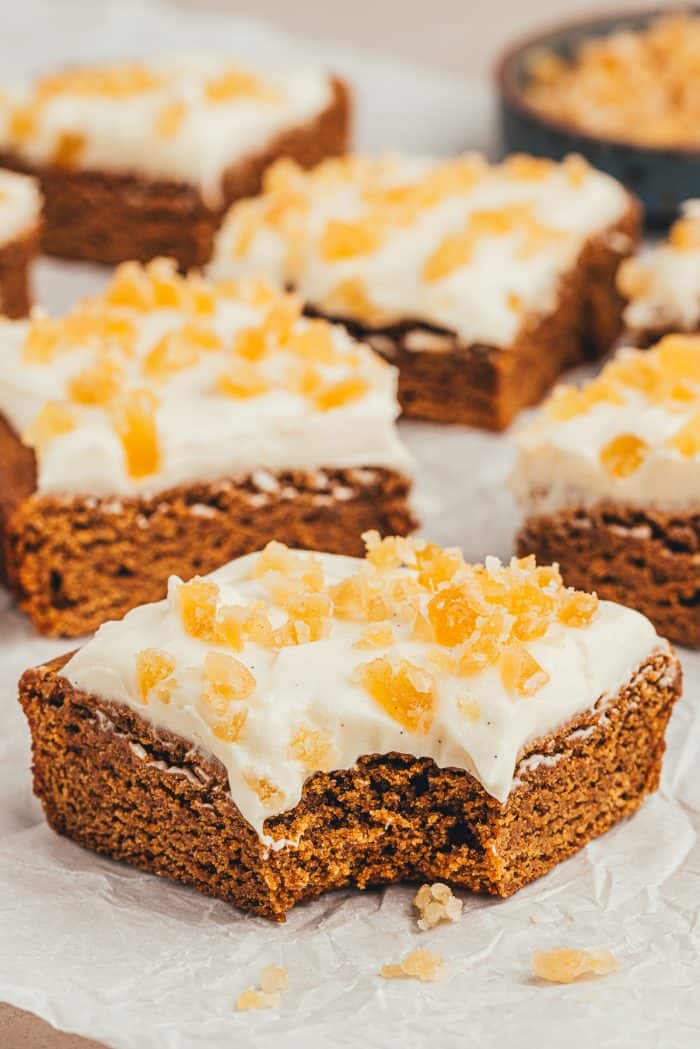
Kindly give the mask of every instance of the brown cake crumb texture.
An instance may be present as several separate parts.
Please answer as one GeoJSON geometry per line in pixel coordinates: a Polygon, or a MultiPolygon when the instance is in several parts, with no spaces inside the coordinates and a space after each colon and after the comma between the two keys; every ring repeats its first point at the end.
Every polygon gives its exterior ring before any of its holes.
{"type": "Polygon", "coordinates": [[[623,259],[632,253],[640,236],[640,209],[631,199],[627,213],[615,226],[586,242],[575,267],[560,280],[555,311],[526,321],[518,338],[506,349],[480,344],[464,345],[456,334],[411,322],[375,330],[347,318],[311,311],[318,315],[343,323],[353,335],[365,341],[399,369],[399,399],[405,416],[445,423],[460,423],[493,430],[504,430],[521,410],[540,401],[564,370],[607,353],[621,331],[623,300],[616,288],[616,273],[623,259]]]}
{"type": "Polygon", "coordinates": [[[627,507],[621,504],[602,503],[592,507],[578,507],[529,518],[518,536],[517,546],[521,554],[533,552],[542,563],[558,562],[566,584],[597,592],[600,597],[635,607],[651,619],[659,632],[678,643],[696,648],[700,647],[700,513],[673,513],[627,507]]]}
{"type": "Polygon", "coordinates": [[[35,457],[0,420],[0,460],[6,482],[0,493],[0,574],[38,630],[48,636],[79,636],[141,604],[163,598],[170,574],[186,579],[210,572],[237,557],[259,549],[272,539],[280,539],[292,546],[357,556],[365,553],[361,533],[374,528],[382,534],[407,534],[416,526],[408,505],[410,482],[404,475],[385,469],[333,469],[274,473],[258,471],[214,483],[185,485],[149,498],[106,499],[44,495],[34,492],[35,457]]]}
{"type": "Polygon", "coordinates": [[[618,962],[609,950],[586,951],[577,949],[555,948],[549,951],[534,953],[532,959],[533,973],[543,981],[565,984],[573,982],[584,977],[608,975],[618,970],[618,962]]]}
{"type": "Polygon", "coordinates": [[[443,959],[439,954],[423,948],[417,948],[408,954],[398,963],[391,963],[383,965],[380,970],[380,975],[386,979],[401,979],[410,978],[417,979],[423,982],[433,982],[442,978],[445,972],[443,959]]]}
{"type": "Polygon", "coordinates": [[[184,884],[278,922],[293,905],[348,885],[363,888],[397,882],[439,882],[505,897],[542,875],[639,807],[645,795],[658,787],[667,720],[680,691],[681,668],[674,656],[664,652],[651,656],[616,696],[604,698],[555,734],[528,746],[521,756],[511,794],[503,806],[466,771],[399,753],[363,756],[352,769],[313,773],[305,784],[301,801],[291,810],[266,820],[266,834],[296,844],[269,851],[236,807],[223,765],[181,737],[156,729],[134,710],[76,690],[60,674],[65,658],[24,673],[20,697],[32,732],[34,786],[52,828],[91,849],[184,884]]]}
{"type": "Polygon", "coordinates": [[[39,228],[33,228],[18,238],[0,247],[0,314],[13,319],[25,317],[29,313],[32,303],[30,269],[39,249],[39,228]]]}
{"type": "Polygon", "coordinates": [[[13,152],[0,154],[0,166],[39,177],[44,198],[44,220],[42,247],[46,254],[109,264],[130,260],[145,261],[164,254],[176,259],[182,271],[205,264],[211,256],[214,236],[228,207],[238,199],[258,194],[265,169],[278,158],[289,157],[304,167],[311,167],[325,158],[343,153],[347,149],[350,129],[350,98],[347,86],[337,78],[332,81],[332,99],[324,111],[306,124],[281,132],[265,148],[236,162],[225,172],[222,181],[224,203],[219,208],[208,207],[196,186],[167,180],[150,180],[144,176],[85,170],[56,164],[35,167],[13,152]]]}

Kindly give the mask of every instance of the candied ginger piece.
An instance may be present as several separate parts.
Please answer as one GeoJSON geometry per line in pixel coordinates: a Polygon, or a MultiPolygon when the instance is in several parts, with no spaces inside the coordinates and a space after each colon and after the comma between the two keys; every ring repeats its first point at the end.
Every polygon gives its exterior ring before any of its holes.
{"type": "Polygon", "coordinates": [[[464,560],[462,554],[458,549],[442,548],[435,544],[429,543],[415,553],[418,566],[418,581],[420,585],[435,592],[443,583],[451,581],[464,565],[464,560]]]}
{"type": "Polygon", "coordinates": [[[477,700],[471,696],[459,696],[456,701],[456,706],[458,711],[464,718],[473,723],[479,722],[481,715],[481,708],[477,700]]]}
{"type": "Polygon", "coordinates": [[[289,985],[289,975],[287,969],[280,966],[271,965],[263,968],[261,972],[260,983],[261,990],[267,993],[272,993],[282,991],[288,989],[289,985]]]}
{"type": "Polygon", "coordinates": [[[214,583],[203,579],[198,576],[187,582],[180,584],[177,594],[180,615],[183,627],[189,635],[203,641],[214,641],[217,635],[215,627],[219,597],[219,587],[214,583]]]}
{"type": "Polygon", "coordinates": [[[675,251],[684,252],[693,252],[700,251],[700,220],[691,217],[679,219],[671,228],[669,238],[669,244],[675,251]]]}
{"type": "Polygon", "coordinates": [[[104,294],[104,299],[108,304],[138,311],[148,311],[152,304],[150,283],[147,279],[144,268],[137,262],[126,262],[118,266],[115,271],[113,277],[104,294]]]}
{"type": "Polygon", "coordinates": [[[309,771],[330,771],[337,756],[336,748],[332,738],[329,733],[324,730],[301,724],[290,741],[289,754],[292,759],[299,762],[309,771]]]}
{"type": "Polygon", "coordinates": [[[383,965],[380,970],[380,975],[387,979],[414,978],[424,982],[432,982],[441,978],[444,974],[444,961],[440,955],[427,949],[417,948],[408,954],[398,963],[383,965]]]}
{"type": "Polygon", "coordinates": [[[72,401],[80,404],[97,406],[110,404],[120,391],[124,376],[124,370],[120,362],[109,355],[103,355],[94,363],[85,368],[68,383],[68,393],[72,401]]]}
{"type": "Polygon", "coordinates": [[[539,181],[547,179],[557,167],[551,159],[516,153],[508,156],[502,165],[508,175],[518,181],[539,181]]]}
{"type": "Polygon", "coordinates": [[[159,309],[178,309],[184,305],[184,280],[177,272],[174,260],[163,257],[158,257],[150,262],[146,267],[146,271],[150,284],[153,305],[159,309]]]}
{"type": "Polygon", "coordinates": [[[231,655],[210,649],[206,654],[204,662],[204,700],[216,709],[222,703],[226,705],[231,701],[247,699],[254,691],[257,685],[256,679],[245,664],[231,655]]]}
{"type": "Polygon", "coordinates": [[[174,658],[168,653],[154,648],[140,650],[136,658],[136,670],[139,695],[143,703],[147,703],[152,692],[159,702],[166,704],[170,701],[172,689],[174,683],[172,679],[176,666],[174,658]]]}
{"type": "Polygon", "coordinates": [[[448,885],[437,882],[431,885],[427,884],[422,885],[413,900],[413,905],[418,911],[420,916],[417,923],[421,930],[426,931],[445,921],[454,922],[458,921],[462,913],[463,905],[462,901],[455,897],[448,885]]]}
{"type": "Polygon", "coordinates": [[[315,407],[321,411],[328,411],[342,407],[365,396],[369,390],[369,384],[362,377],[350,377],[325,385],[315,392],[312,397],[315,407]]]}
{"type": "Polygon", "coordinates": [[[234,353],[244,358],[250,362],[256,362],[263,358],[267,351],[267,344],[264,332],[258,327],[247,327],[239,330],[234,336],[233,349],[234,353]]]}
{"type": "Polygon", "coordinates": [[[114,424],[125,454],[127,470],[132,479],[140,479],[156,473],[160,467],[161,461],[160,445],[155,415],[158,405],[158,398],[149,389],[134,389],[122,395],[114,405],[114,424]]]}
{"type": "Polygon", "coordinates": [[[317,320],[308,322],[307,326],[302,330],[293,332],[288,341],[286,347],[288,351],[305,360],[320,364],[332,364],[338,356],[334,343],[331,327],[324,321],[317,320]]]}
{"type": "Polygon", "coordinates": [[[230,67],[207,81],[204,92],[208,101],[214,103],[226,103],[242,98],[255,98],[261,101],[274,101],[279,97],[278,92],[271,85],[267,84],[258,77],[246,70],[234,67],[230,67]]]}
{"type": "Polygon", "coordinates": [[[475,244],[474,235],[468,231],[446,236],[425,262],[422,274],[425,281],[432,283],[450,277],[452,273],[470,263],[473,257],[475,244]]]}
{"type": "Polygon", "coordinates": [[[60,325],[56,320],[46,317],[37,317],[32,320],[29,326],[22,350],[23,360],[27,363],[47,363],[51,361],[59,347],[61,339],[61,332],[60,325]]]}
{"type": "Polygon", "coordinates": [[[244,646],[244,640],[243,633],[246,608],[237,606],[223,606],[219,609],[214,628],[214,633],[218,642],[225,645],[235,651],[240,652],[244,646]]]}
{"type": "Polygon", "coordinates": [[[375,529],[362,534],[361,538],[365,544],[366,550],[366,560],[379,570],[391,571],[404,565],[416,566],[417,562],[416,552],[410,540],[399,536],[387,536],[382,539],[375,529]]]}
{"type": "Polygon", "coordinates": [[[564,625],[574,627],[584,627],[590,624],[598,614],[599,602],[597,595],[571,589],[561,590],[557,600],[557,617],[564,625]]]}
{"type": "Polygon", "coordinates": [[[371,624],[365,629],[360,638],[354,645],[354,647],[363,649],[370,648],[387,648],[394,644],[395,638],[393,630],[390,624],[386,623],[379,623],[375,624],[371,624]]]}
{"type": "Polygon", "coordinates": [[[368,289],[360,277],[353,277],[344,279],[328,292],[324,299],[324,303],[329,313],[344,317],[353,317],[365,321],[369,324],[381,324],[385,317],[384,313],[372,302],[368,289]]]}
{"type": "Polygon", "coordinates": [[[285,346],[290,339],[301,314],[301,304],[294,295],[278,296],[271,304],[264,318],[263,329],[269,336],[281,346],[285,346]]]}
{"type": "Polygon", "coordinates": [[[332,219],[327,222],[320,241],[320,253],[325,262],[334,262],[350,259],[375,252],[381,244],[382,238],[381,232],[373,216],[350,221],[332,219]]]}
{"type": "Polygon", "coordinates": [[[700,413],[696,413],[666,441],[667,446],[679,452],[683,457],[690,458],[694,457],[700,453],[700,413]]]}
{"type": "Polygon", "coordinates": [[[534,952],[532,959],[532,970],[537,977],[548,982],[569,983],[584,977],[608,975],[618,970],[619,966],[613,954],[607,950],[586,951],[577,949],[555,948],[549,951],[534,952]]]}
{"type": "Polygon", "coordinates": [[[249,770],[243,773],[243,778],[247,785],[258,797],[264,807],[272,809],[282,804],[284,800],[284,793],[268,779],[265,777],[256,775],[253,771],[249,770]]]}
{"type": "Polygon", "coordinates": [[[216,387],[218,391],[228,397],[242,400],[259,397],[269,392],[270,388],[269,383],[255,366],[243,360],[238,360],[230,363],[224,372],[220,373],[216,381],[216,387]]]}
{"type": "Polygon", "coordinates": [[[166,381],[179,372],[197,364],[199,360],[199,352],[197,347],[190,341],[183,339],[180,332],[168,332],[159,339],[146,355],[143,364],[144,375],[156,382],[162,382],[166,381]]]}
{"type": "Polygon", "coordinates": [[[680,380],[688,380],[694,383],[700,383],[700,337],[677,334],[673,334],[663,337],[655,348],[662,370],[671,377],[680,380]]]}
{"type": "Polygon", "coordinates": [[[358,668],[359,681],[376,702],[395,720],[409,732],[420,734],[428,732],[435,714],[436,700],[435,682],[430,672],[406,660],[400,660],[395,668],[387,659],[380,657],[358,668]]]}
{"type": "Polygon", "coordinates": [[[509,614],[514,617],[511,629],[512,636],[521,641],[535,640],[545,634],[552,620],[555,607],[554,596],[543,591],[539,584],[526,580],[512,587],[506,593],[504,604],[509,614]]]}
{"type": "Polygon", "coordinates": [[[60,402],[50,401],[45,404],[23,435],[23,441],[29,446],[34,448],[41,454],[54,438],[71,432],[76,426],[75,417],[69,408],[60,402]]]}
{"type": "Polygon", "coordinates": [[[55,165],[64,168],[73,168],[78,164],[86,144],[86,138],[82,133],[74,131],[63,131],[59,135],[54,146],[52,161],[55,165]]]}
{"type": "Polygon", "coordinates": [[[457,584],[441,588],[430,600],[427,607],[428,617],[434,632],[435,640],[440,644],[451,648],[463,642],[474,632],[479,614],[479,611],[470,600],[465,588],[457,584]]]}
{"type": "Polygon", "coordinates": [[[629,476],[638,470],[643,463],[649,451],[649,446],[646,441],[634,434],[624,433],[610,440],[600,451],[600,460],[606,471],[616,478],[623,478],[629,476]]]}
{"type": "Polygon", "coordinates": [[[295,575],[299,560],[298,555],[285,544],[271,539],[260,553],[255,562],[252,574],[254,578],[258,578],[269,572],[276,572],[285,575],[295,575]]]}
{"type": "Polygon", "coordinates": [[[241,1011],[260,1010],[274,1008],[278,1008],[281,1003],[281,997],[279,993],[270,993],[253,987],[249,987],[240,994],[236,1002],[236,1010],[241,1011]]]}
{"type": "Polygon", "coordinates": [[[533,695],[549,681],[549,675],[526,649],[516,642],[512,642],[502,651],[500,659],[500,672],[503,683],[508,691],[524,697],[533,695]]]}
{"type": "Polygon", "coordinates": [[[156,115],[154,124],[156,133],[162,139],[170,139],[175,137],[180,130],[184,121],[187,111],[187,107],[183,101],[176,101],[163,106],[156,115]]]}

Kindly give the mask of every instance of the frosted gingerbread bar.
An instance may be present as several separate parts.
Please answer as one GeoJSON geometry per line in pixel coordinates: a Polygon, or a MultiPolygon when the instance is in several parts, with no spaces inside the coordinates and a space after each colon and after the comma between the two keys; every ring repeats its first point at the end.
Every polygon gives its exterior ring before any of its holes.
{"type": "Polygon", "coordinates": [[[291,157],[304,167],[345,150],[349,132],[349,97],[344,83],[315,68],[257,68],[214,54],[70,69],[46,75],[23,87],[7,87],[0,95],[0,164],[39,177],[45,197],[44,250],[51,254],[106,263],[135,259],[145,261],[163,253],[175,258],[182,269],[203,264],[210,255],[213,235],[228,204],[259,191],[262,172],[279,157],[291,157]]]}
{"type": "Polygon", "coordinates": [[[682,215],[673,225],[666,240],[645,249],[639,255],[623,262],[618,275],[618,283],[621,294],[628,300],[623,317],[630,338],[636,345],[647,346],[668,332],[700,332],[700,199],[685,202],[682,215]]]}
{"type": "Polygon", "coordinates": [[[183,279],[168,260],[155,260],[146,267],[124,263],[101,296],[81,302],[64,317],[0,323],[0,566],[20,605],[43,634],[77,636],[141,603],[162,598],[173,572],[184,578],[209,571],[277,536],[303,548],[324,545],[333,552],[355,554],[363,549],[359,534],[368,527],[386,533],[411,531],[414,523],[408,504],[410,460],[396,433],[396,372],[341,328],[300,316],[300,303],[260,282],[211,283],[194,274],[183,279]]]}
{"type": "Polygon", "coordinates": [[[365,560],[294,552],[278,543],[188,584],[171,578],[167,600],[131,611],[121,622],[107,624],[78,653],[24,673],[20,695],[33,737],[34,786],[52,827],[87,847],[280,921],[295,904],[332,889],[407,881],[437,881],[507,898],[636,810],[658,783],[666,724],[680,689],[680,664],[646,618],[631,610],[564,587],[555,568],[537,566],[534,559],[470,566],[455,549],[369,534],[365,560]]]}
{"type": "Polygon", "coordinates": [[[597,379],[582,388],[560,387],[545,405],[541,417],[519,435],[520,452],[512,484],[525,517],[517,549],[557,562],[568,584],[597,590],[602,597],[623,601],[644,612],[665,635],[683,644],[700,647],[700,336],[668,335],[650,350],[622,349],[597,379]]]}
{"type": "Polygon", "coordinates": [[[31,178],[0,170],[0,315],[12,318],[24,317],[29,311],[31,304],[31,267],[39,248],[42,204],[41,196],[36,182],[31,178]]]}
{"type": "Polygon", "coordinates": [[[631,252],[638,234],[639,208],[620,184],[573,156],[561,163],[517,155],[493,166],[474,154],[450,160],[352,157],[323,163],[307,174],[291,163],[281,163],[268,172],[261,197],[233,206],[218,235],[211,268],[216,276],[234,276],[259,271],[301,295],[312,312],[342,321],[400,368],[400,400],[406,416],[503,429],[522,408],[541,399],[564,368],[606,351],[619,332],[621,304],[614,280],[621,259],[631,252]]]}

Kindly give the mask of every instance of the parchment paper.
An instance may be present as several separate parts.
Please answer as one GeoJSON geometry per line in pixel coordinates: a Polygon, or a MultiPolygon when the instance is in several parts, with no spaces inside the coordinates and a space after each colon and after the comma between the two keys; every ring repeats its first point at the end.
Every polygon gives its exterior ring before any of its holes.
{"type": "MultiPolygon", "coordinates": [[[[699,948],[700,832],[700,656],[682,652],[686,690],[671,722],[662,788],[637,815],[510,900],[503,902],[467,897],[461,922],[419,933],[410,904],[414,889],[337,893],[294,911],[282,927],[239,914],[232,907],[92,855],[47,830],[30,786],[28,734],[16,700],[16,680],[23,670],[67,649],[65,643],[39,640],[0,591],[0,999],[39,1014],[57,1027],[97,1038],[116,1049],[253,1049],[477,1047],[683,1049],[700,1045],[699,948]],[[620,972],[602,980],[561,987],[541,985],[530,976],[531,952],[556,946],[607,947],[619,958],[620,972]],[[278,1012],[235,1013],[234,1000],[269,963],[287,966],[292,981],[278,1012]],[[380,980],[377,970],[419,945],[443,954],[448,976],[438,984],[380,980]]],[[[0,43],[3,76],[16,75],[68,57],[144,53],[169,47],[218,46],[264,53],[304,51],[256,23],[168,11],[153,4],[29,1],[5,23],[0,43]]],[[[426,536],[462,545],[468,556],[509,555],[517,516],[504,484],[513,457],[509,437],[415,424],[401,426],[420,466],[417,500],[426,536]]],[[[360,144],[442,151],[488,143],[489,113],[482,88],[387,61],[323,49],[316,52],[358,84],[360,144]]],[[[49,308],[60,309],[105,278],[94,268],[42,262],[39,293],[49,308]]]]}

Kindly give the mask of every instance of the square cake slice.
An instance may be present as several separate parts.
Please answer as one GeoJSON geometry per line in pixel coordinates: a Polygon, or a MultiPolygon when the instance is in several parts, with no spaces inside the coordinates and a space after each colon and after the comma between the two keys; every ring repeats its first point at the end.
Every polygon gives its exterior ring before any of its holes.
{"type": "Polygon", "coordinates": [[[512,485],[525,517],[518,541],[518,550],[558,563],[567,584],[596,590],[601,596],[626,603],[644,612],[666,636],[682,644],[700,647],[700,336],[667,335],[651,350],[622,349],[594,381],[580,389],[564,386],[557,389],[537,420],[518,435],[519,454],[512,485]]]}
{"type": "Polygon", "coordinates": [[[556,568],[537,566],[534,558],[470,566],[456,549],[370,533],[365,560],[295,552],[278,542],[188,584],[171,578],[167,600],[133,610],[121,622],[106,624],[78,653],[25,673],[19,688],[33,738],[34,785],[51,827],[89,848],[202,891],[279,921],[292,906],[334,888],[429,880],[508,897],[632,813],[658,784],[666,725],[681,686],[680,665],[644,615],[564,587],[556,568]]]}
{"type": "Polygon", "coordinates": [[[408,503],[411,461],[397,435],[396,372],[340,327],[303,317],[297,300],[258,281],[211,283],[196,275],[179,277],[172,262],[161,258],[146,265],[123,263],[101,296],[81,302],[62,318],[34,315],[31,321],[0,322],[0,570],[38,630],[49,635],[78,636],[144,602],[162,598],[171,573],[185,578],[214,569],[276,537],[300,546],[358,555],[363,530],[406,533],[415,526],[408,503]]]}
{"type": "Polygon", "coordinates": [[[624,313],[624,320],[630,339],[635,345],[647,346],[669,332],[700,332],[700,199],[687,201],[683,206],[681,218],[672,226],[667,239],[645,249],[640,254],[624,261],[618,275],[619,290],[627,301],[624,313]]]}
{"type": "Polygon", "coordinates": [[[564,368],[607,351],[621,328],[621,300],[614,283],[620,260],[632,251],[639,229],[639,208],[622,185],[573,156],[561,163],[519,155],[491,167],[476,154],[449,160],[351,157],[322,163],[308,173],[284,161],[268,172],[261,197],[233,206],[218,235],[210,271],[218,277],[238,276],[258,270],[301,296],[311,312],[342,321],[400,368],[399,394],[404,414],[418,418],[503,430],[521,409],[540,400],[564,368]]]}
{"type": "Polygon", "coordinates": [[[45,198],[44,251],[61,256],[111,264],[131,259],[146,261],[163,254],[176,258],[182,270],[203,264],[210,256],[214,234],[228,205],[259,191],[262,172],[279,157],[291,157],[304,167],[346,150],[349,133],[349,95],[345,84],[318,68],[258,68],[216,55],[200,55],[90,67],[78,67],[46,75],[23,87],[5,88],[0,99],[0,164],[39,177],[45,198]]]}
{"type": "Polygon", "coordinates": [[[0,315],[12,318],[19,318],[28,314],[31,304],[31,266],[38,251],[41,222],[42,200],[37,183],[31,178],[0,170],[0,315]]]}

